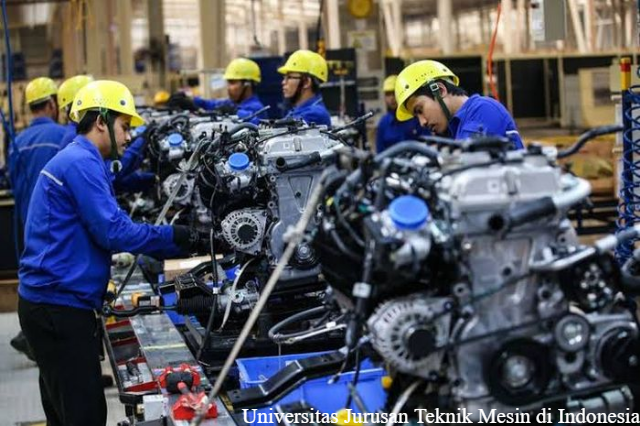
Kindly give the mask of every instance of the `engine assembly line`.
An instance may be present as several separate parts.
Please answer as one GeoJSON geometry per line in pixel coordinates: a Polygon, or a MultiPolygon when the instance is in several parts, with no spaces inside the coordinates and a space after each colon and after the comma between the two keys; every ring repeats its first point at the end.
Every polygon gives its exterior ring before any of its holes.
{"type": "Polygon", "coordinates": [[[0,388],[0,426],[373,426],[459,424],[573,425],[640,423],[640,64],[640,0],[0,0],[3,33],[0,116],[0,341],[4,370],[0,388]]]}

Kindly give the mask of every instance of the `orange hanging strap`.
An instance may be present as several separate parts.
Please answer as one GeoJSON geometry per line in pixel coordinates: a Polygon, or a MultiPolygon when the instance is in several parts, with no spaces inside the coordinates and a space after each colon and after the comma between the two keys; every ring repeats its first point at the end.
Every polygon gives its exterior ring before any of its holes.
{"type": "Polygon", "coordinates": [[[492,59],[495,46],[496,38],[498,30],[501,13],[501,4],[499,1],[497,9],[497,17],[496,22],[489,49],[487,64],[488,73],[490,89],[493,97],[499,101],[499,95],[493,77],[493,66],[492,59]]]}

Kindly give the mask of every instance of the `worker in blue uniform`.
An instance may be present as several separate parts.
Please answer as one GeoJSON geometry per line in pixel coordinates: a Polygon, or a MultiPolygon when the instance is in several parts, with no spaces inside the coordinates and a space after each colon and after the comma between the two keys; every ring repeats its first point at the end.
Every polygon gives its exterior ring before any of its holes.
{"type": "Polygon", "coordinates": [[[68,123],[65,126],[65,133],[62,140],[61,147],[64,148],[75,138],[77,123],[73,122],[69,117],[73,99],[79,90],[94,80],[93,77],[86,75],[77,75],[66,80],[61,84],[57,95],[57,99],[60,111],[64,113],[68,123]]]}
{"type": "Polygon", "coordinates": [[[285,117],[301,119],[310,124],[324,125],[331,129],[331,118],[320,93],[320,84],[326,82],[328,78],[328,67],[324,58],[317,53],[306,50],[298,50],[290,55],[285,64],[277,70],[284,75],[282,82],[282,89],[284,98],[291,107],[285,117]]]}
{"type": "MultiPolygon", "coordinates": [[[[235,114],[241,119],[251,116],[265,107],[255,93],[257,84],[261,83],[261,72],[257,63],[249,59],[243,58],[237,58],[230,62],[226,69],[223,77],[227,82],[227,90],[229,99],[213,99],[207,100],[197,96],[194,99],[194,104],[198,107],[207,110],[212,110],[230,108],[236,109],[235,114]]],[[[267,119],[266,110],[249,120],[250,123],[258,124],[260,119],[267,119]]]]}
{"type": "Polygon", "coordinates": [[[125,86],[115,81],[95,81],[82,88],[74,100],[70,116],[78,123],[78,137],[46,165],[38,177],[26,223],[26,246],[21,259],[18,312],[22,328],[32,347],[40,372],[40,387],[43,406],[49,426],[106,425],[106,403],[101,381],[99,354],[98,322],[95,311],[101,308],[110,274],[111,254],[117,252],[142,253],[160,258],[184,254],[199,242],[199,234],[183,226],[156,226],[135,223],[118,207],[105,161],[108,157],[116,162],[129,138],[129,125],[137,126],[143,123],[135,108],[133,96],[125,86]]]}
{"type": "Polygon", "coordinates": [[[43,77],[35,79],[28,84],[25,90],[25,98],[33,117],[29,126],[17,136],[11,150],[9,157],[10,176],[20,225],[23,226],[26,220],[30,198],[37,178],[44,165],[60,150],[61,141],[65,131],[64,127],[57,123],[59,112],[56,96],[58,88],[54,81],[48,78],[43,77]]]}
{"type": "MultiPolygon", "coordinates": [[[[146,147],[146,140],[144,137],[144,130],[136,129],[138,135],[124,153],[121,160],[122,166],[122,170],[116,174],[112,174],[114,188],[116,193],[127,192],[137,192],[146,190],[152,187],[156,182],[156,176],[152,173],[142,172],[138,171],[144,158],[144,151],[146,147]]],[[[68,120],[62,140],[61,147],[63,148],[73,141],[77,134],[77,124],[69,118],[72,102],[77,93],[85,86],[93,81],[92,76],[82,75],[78,75],[65,80],[60,86],[57,97],[60,110],[66,114],[68,120]]],[[[110,168],[110,161],[106,163],[110,168]]]]}
{"type": "MultiPolygon", "coordinates": [[[[30,81],[25,90],[25,100],[28,105],[33,117],[29,126],[16,137],[14,144],[10,147],[9,158],[9,167],[10,177],[15,204],[14,232],[16,236],[17,246],[17,256],[21,255],[24,245],[24,227],[32,192],[39,174],[47,162],[59,151],[64,133],[64,127],[58,124],[59,109],[56,98],[58,87],[54,81],[44,76],[30,81]]],[[[10,342],[12,347],[33,359],[27,340],[21,331],[10,342]]]]}
{"type": "Polygon", "coordinates": [[[379,153],[397,143],[402,141],[415,140],[417,136],[424,135],[429,135],[431,132],[426,128],[421,126],[416,118],[406,121],[398,121],[395,115],[397,107],[397,103],[394,92],[397,75],[391,75],[386,78],[383,83],[383,88],[385,104],[387,108],[387,113],[379,120],[376,136],[376,151],[379,153]]]}
{"type": "Polygon", "coordinates": [[[422,126],[428,128],[435,134],[448,136],[457,139],[465,139],[483,135],[509,137],[515,149],[524,149],[523,143],[513,119],[504,106],[494,99],[479,95],[468,96],[464,89],[459,87],[459,79],[451,70],[441,63],[433,60],[423,60],[414,63],[405,68],[398,76],[395,87],[395,93],[398,104],[396,115],[399,121],[406,121],[416,117],[422,126]]]}

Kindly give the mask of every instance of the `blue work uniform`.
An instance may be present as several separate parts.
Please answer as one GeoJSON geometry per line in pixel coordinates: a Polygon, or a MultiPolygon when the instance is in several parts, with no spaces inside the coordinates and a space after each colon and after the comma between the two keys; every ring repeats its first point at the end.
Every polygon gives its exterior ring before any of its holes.
{"type": "MultiPolygon", "coordinates": [[[[112,182],[116,193],[129,192],[139,192],[147,190],[156,183],[155,174],[151,173],[138,171],[141,164],[144,159],[145,141],[143,137],[137,137],[127,148],[120,159],[122,166],[122,170],[118,173],[112,176],[112,182]]],[[[65,131],[61,146],[65,147],[74,140],[77,134],[77,123],[71,122],[65,126],[65,131]]],[[[107,168],[110,170],[111,161],[107,159],[107,168]]]]}
{"type": "Polygon", "coordinates": [[[309,124],[314,123],[318,125],[325,125],[329,128],[331,128],[331,118],[329,113],[325,106],[321,95],[317,94],[300,105],[296,106],[289,110],[285,117],[286,118],[302,119],[309,124]]]}
{"type": "Polygon", "coordinates": [[[514,143],[516,149],[523,149],[524,145],[516,127],[514,120],[504,106],[493,98],[482,96],[476,94],[471,96],[454,115],[449,123],[449,127],[450,135],[455,139],[464,139],[481,135],[501,136],[510,138],[514,143]]]}
{"type": "Polygon", "coordinates": [[[173,230],[171,226],[156,226],[135,223],[117,206],[108,168],[98,149],[87,139],[79,134],[71,144],[47,164],[38,177],[26,225],[26,246],[21,260],[19,274],[19,295],[30,302],[60,305],[90,310],[100,308],[110,274],[111,253],[119,252],[141,253],[160,258],[180,255],[180,249],[173,243],[173,230]]]}
{"type": "Polygon", "coordinates": [[[431,133],[429,129],[421,126],[416,118],[406,121],[398,121],[395,115],[395,111],[391,112],[387,112],[379,121],[376,136],[376,149],[378,154],[393,145],[402,141],[415,140],[417,136],[424,135],[430,135],[431,133]]]}
{"type": "Polygon", "coordinates": [[[56,123],[49,117],[40,117],[32,120],[29,127],[17,136],[11,150],[9,157],[10,178],[19,219],[23,226],[26,221],[29,204],[36,181],[40,172],[48,161],[57,154],[61,147],[61,143],[65,130],[63,126],[56,123]]]}
{"type": "MultiPolygon", "coordinates": [[[[156,182],[156,177],[154,173],[138,171],[144,159],[144,151],[146,147],[146,140],[141,136],[135,139],[126,149],[120,159],[123,168],[116,174],[111,174],[112,178],[112,182],[116,193],[129,192],[138,192],[147,190],[153,186],[156,182]]],[[[110,171],[111,160],[107,160],[105,164],[110,171]]]]}
{"type": "Polygon", "coordinates": [[[73,122],[70,122],[64,126],[65,131],[61,142],[61,149],[62,149],[71,143],[77,134],[77,123],[73,122]]]}
{"type": "MultiPolygon", "coordinates": [[[[252,115],[258,111],[264,108],[264,105],[256,95],[253,95],[237,104],[229,99],[212,99],[208,100],[200,97],[194,97],[194,104],[198,107],[209,111],[226,106],[231,107],[236,107],[237,109],[236,115],[241,119],[245,118],[252,115]]],[[[257,125],[261,119],[269,119],[266,110],[258,115],[252,118],[249,122],[257,125]]]]}

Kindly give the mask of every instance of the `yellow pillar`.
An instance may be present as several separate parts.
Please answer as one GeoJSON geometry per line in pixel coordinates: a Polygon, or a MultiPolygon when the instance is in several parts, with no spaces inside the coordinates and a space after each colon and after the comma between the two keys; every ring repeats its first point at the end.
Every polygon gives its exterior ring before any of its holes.
{"type": "Polygon", "coordinates": [[[87,72],[97,77],[104,76],[107,72],[106,62],[107,54],[107,41],[109,34],[107,14],[105,6],[106,2],[102,0],[89,0],[88,4],[89,12],[89,18],[85,21],[86,29],[86,64],[87,72]]]}
{"type": "MultiPolygon", "coordinates": [[[[225,67],[227,62],[226,39],[226,13],[225,2],[220,0],[213,1],[209,0],[199,0],[201,46],[200,55],[200,62],[203,70],[207,70],[220,69],[225,67]]],[[[204,84],[203,96],[210,97],[210,88],[209,84],[204,84]]]]}
{"type": "Polygon", "coordinates": [[[133,74],[134,70],[133,59],[133,55],[131,47],[132,40],[131,33],[131,23],[132,9],[130,0],[117,0],[117,16],[118,34],[119,66],[119,71],[121,74],[128,75],[133,74]]]}

